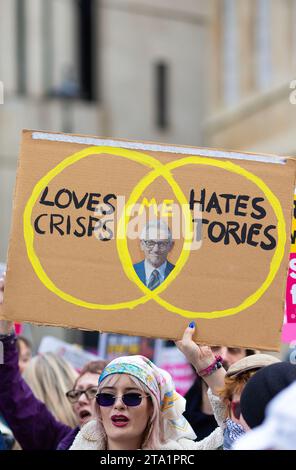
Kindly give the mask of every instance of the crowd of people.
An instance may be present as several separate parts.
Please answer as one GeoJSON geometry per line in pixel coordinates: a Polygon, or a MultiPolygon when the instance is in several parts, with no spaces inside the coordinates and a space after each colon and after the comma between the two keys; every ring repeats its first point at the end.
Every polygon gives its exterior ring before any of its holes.
{"type": "MultiPolygon", "coordinates": [[[[176,392],[171,375],[143,356],[132,356],[120,357],[108,363],[102,360],[88,363],[79,373],[57,354],[49,353],[33,357],[30,343],[24,338],[16,336],[12,322],[1,320],[0,325],[0,339],[3,346],[4,359],[0,369],[0,449],[47,450],[132,450],[136,449],[157,450],[276,449],[295,449],[296,414],[288,407],[296,397],[296,365],[281,361],[272,355],[262,354],[257,351],[230,348],[199,346],[192,339],[196,329],[195,323],[191,322],[176,345],[185,356],[196,372],[196,381],[185,397],[176,392]]],[[[2,303],[5,284],[5,277],[0,282],[0,303],[2,303]]]]}

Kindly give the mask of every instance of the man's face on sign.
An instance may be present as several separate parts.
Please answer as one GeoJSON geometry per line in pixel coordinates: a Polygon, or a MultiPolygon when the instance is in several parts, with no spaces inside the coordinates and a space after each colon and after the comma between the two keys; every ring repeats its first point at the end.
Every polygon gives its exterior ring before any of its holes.
{"type": "Polygon", "coordinates": [[[145,258],[154,268],[160,267],[167,259],[168,254],[172,249],[174,245],[174,242],[168,238],[168,234],[167,231],[155,228],[150,228],[147,232],[147,237],[141,240],[141,250],[144,252],[145,258]]]}

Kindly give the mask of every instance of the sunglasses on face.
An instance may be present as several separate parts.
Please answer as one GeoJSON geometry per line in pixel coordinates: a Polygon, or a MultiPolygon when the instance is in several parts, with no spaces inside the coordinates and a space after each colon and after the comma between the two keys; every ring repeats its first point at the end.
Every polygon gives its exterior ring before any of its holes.
{"type": "Polygon", "coordinates": [[[66,396],[71,404],[77,403],[83,393],[84,394],[85,394],[87,399],[90,400],[94,399],[96,397],[97,391],[97,387],[95,386],[91,386],[84,390],[74,390],[76,389],[71,390],[66,393],[66,396]]]}
{"type": "Polygon", "coordinates": [[[142,398],[149,397],[149,395],[143,395],[139,393],[132,392],[128,393],[127,393],[120,396],[116,396],[110,393],[98,393],[96,396],[96,400],[98,405],[104,407],[108,407],[113,406],[117,398],[121,398],[122,402],[129,407],[138,406],[142,403],[142,398]]]}
{"type": "Polygon", "coordinates": [[[241,411],[240,402],[238,401],[232,401],[231,404],[231,409],[234,416],[238,421],[240,419],[241,411]]]}

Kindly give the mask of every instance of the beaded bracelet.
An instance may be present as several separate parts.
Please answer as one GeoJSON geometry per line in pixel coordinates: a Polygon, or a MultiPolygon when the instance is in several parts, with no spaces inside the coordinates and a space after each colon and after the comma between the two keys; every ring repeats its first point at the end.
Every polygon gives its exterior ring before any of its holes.
{"type": "Polygon", "coordinates": [[[208,376],[214,373],[216,370],[221,368],[223,360],[221,356],[215,356],[215,359],[213,363],[211,364],[206,368],[199,371],[197,371],[198,375],[202,377],[208,376]]]}

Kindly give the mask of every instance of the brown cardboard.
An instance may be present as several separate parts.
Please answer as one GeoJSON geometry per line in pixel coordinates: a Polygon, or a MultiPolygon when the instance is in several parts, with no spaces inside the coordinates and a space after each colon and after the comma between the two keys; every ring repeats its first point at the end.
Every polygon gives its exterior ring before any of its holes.
{"type": "MultiPolygon", "coordinates": [[[[278,220],[262,189],[243,174],[236,173],[224,167],[230,162],[247,174],[260,179],[279,203],[285,223],[286,242],[283,248],[283,255],[273,280],[258,300],[235,314],[216,318],[187,317],[179,314],[151,299],[134,307],[129,303],[145,295],[123,269],[116,247],[116,239],[102,241],[93,236],[76,237],[73,230],[84,232],[77,222],[78,216],[83,223],[96,214],[83,205],[83,196],[87,193],[98,193],[102,195],[125,195],[127,200],[135,187],[152,169],[141,163],[118,155],[113,148],[113,155],[96,153],[80,159],[60,172],[39,191],[29,219],[33,225],[41,214],[47,214],[40,218],[37,227],[46,233],[34,233],[34,250],[46,274],[59,290],[88,303],[87,307],[74,304],[52,292],[38,277],[29,259],[24,236],[24,211],[34,188],[49,172],[71,155],[88,148],[93,149],[92,141],[84,143],[71,142],[71,138],[58,133],[50,136],[70,141],[33,140],[33,131],[23,131],[14,202],[3,317],[10,320],[160,338],[179,339],[190,321],[195,320],[197,324],[197,339],[201,344],[222,345],[270,350],[278,349],[283,318],[285,284],[289,257],[291,220],[295,182],[295,161],[290,158],[275,158],[244,154],[235,159],[236,153],[218,154],[213,150],[202,149],[208,156],[199,157],[202,161],[223,162],[223,168],[206,164],[191,164],[170,170],[188,202],[193,189],[195,199],[199,199],[204,188],[207,210],[202,215],[209,223],[202,223],[202,245],[199,250],[191,251],[183,269],[159,296],[171,305],[193,312],[214,312],[236,307],[252,295],[266,279],[275,252],[280,253],[278,233],[278,220]],[[68,193],[73,198],[73,190],[83,207],[76,208],[73,199],[69,207],[63,208],[41,204],[41,195],[44,202],[52,202],[60,189],[68,189],[60,200],[65,206],[68,193]],[[229,234],[229,244],[223,233],[230,222],[238,228],[237,235],[246,242],[237,244],[237,236],[229,234]],[[125,303],[126,307],[114,310],[89,308],[90,304],[110,304],[125,303]],[[56,227],[50,235],[50,221],[53,213],[61,222],[60,229],[71,232],[62,236],[56,227]],[[48,193],[44,194],[44,187],[48,187],[48,193]],[[235,207],[239,195],[240,203],[235,207]],[[212,193],[217,195],[218,203],[212,193]]],[[[190,160],[190,147],[163,148],[153,151],[149,147],[144,150],[128,150],[150,156],[165,165],[183,159],[190,160]]],[[[162,175],[142,192],[140,200],[155,198],[158,204],[165,200],[176,200],[173,190],[162,175]]],[[[128,247],[133,264],[144,259],[137,240],[128,240],[128,247]]],[[[182,249],[183,239],[175,239],[174,249],[168,256],[169,262],[176,264],[182,249]]],[[[117,148],[135,144],[117,140],[117,148]]],[[[115,208],[115,216],[119,210],[116,199],[109,199],[115,208]]],[[[95,208],[95,195],[89,207],[95,208]]],[[[104,238],[109,232],[101,231],[104,238]]]]}

